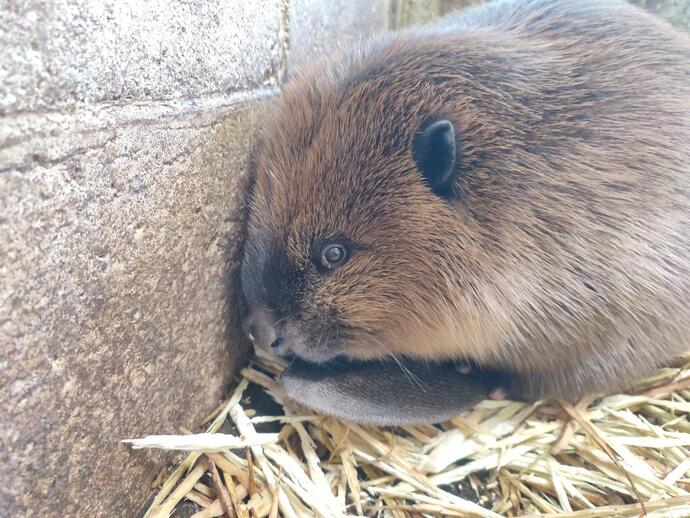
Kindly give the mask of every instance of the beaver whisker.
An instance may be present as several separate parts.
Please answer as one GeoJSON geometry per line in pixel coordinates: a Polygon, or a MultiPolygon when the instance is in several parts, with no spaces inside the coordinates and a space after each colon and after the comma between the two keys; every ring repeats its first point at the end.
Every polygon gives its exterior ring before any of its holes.
{"type": "Polygon", "coordinates": [[[403,361],[398,358],[383,342],[373,335],[367,332],[367,337],[383,348],[386,352],[387,356],[390,356],[405,375],[408,380],[413,384],[417,386],[420,390],[425,391],[426,389],[420,379],[408,368],[404,365],[403,361]]]}

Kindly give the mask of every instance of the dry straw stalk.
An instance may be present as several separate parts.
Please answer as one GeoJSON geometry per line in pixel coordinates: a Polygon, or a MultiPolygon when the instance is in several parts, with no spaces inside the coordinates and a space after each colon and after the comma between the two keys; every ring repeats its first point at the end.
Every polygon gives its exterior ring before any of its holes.
{"type": "Polygon", "coordinates": [[[587,399],[575,405],[554,401],[531,404],[487,400],[443,425],[385,429],[360,426],[286,407],[274,379],[284,366],[274,358],[256,357],[229,399],[217,409],[205,434],[149,437],[130,441],[134,447],[154,447],[191,451],[163,483],[146,516],[158,518],[172,516],[177,505],[186,498],[199,506],[198,518],[228,515],[259,518],[271,516],[335,518],[349,516],[375,516],[401,518],[431,516],[466,516],[491,517],[538,516],[579,518],[641,516],[678,518],[690,516],[690,362],[662,370],[627,393],[587,399]],[[264,415],[252,408],[246,391],[252,382],[281,404],[282,415],[264,415]],[[229,419],[238,435],[216,433],[229,419]],[[256,427],[265,427],[269,422],[279,427],[279,433],[256,432],[256,427]],[[208,477],[209,466],[218,470],[208,477]]]}

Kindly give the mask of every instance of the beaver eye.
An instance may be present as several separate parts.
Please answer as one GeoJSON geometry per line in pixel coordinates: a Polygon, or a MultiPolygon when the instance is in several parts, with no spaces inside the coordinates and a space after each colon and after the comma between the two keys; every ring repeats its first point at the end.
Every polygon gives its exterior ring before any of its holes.
{"type": "Polygon", "coordinates": [[[347,251],[344,246],[336,243],[331,243],[322,248],[320,256],[322,267],[329,269],[333,269],[343,264],[347,259],[347,251]]]}

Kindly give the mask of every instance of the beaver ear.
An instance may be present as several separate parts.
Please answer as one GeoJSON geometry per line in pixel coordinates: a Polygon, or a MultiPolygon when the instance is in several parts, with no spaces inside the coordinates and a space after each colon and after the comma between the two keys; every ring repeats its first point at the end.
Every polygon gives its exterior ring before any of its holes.
{"type": "Polygon", "coordinates": [[[454,173],[456,162],[456,150],[455,131],[452,123],[447,120],[438,120],[423,126],[420,132],[416,134],[413,145],[413,157],[417,166],[432,189],[441,196],[447,196],[451,194],[455,177],[454,173]]]}

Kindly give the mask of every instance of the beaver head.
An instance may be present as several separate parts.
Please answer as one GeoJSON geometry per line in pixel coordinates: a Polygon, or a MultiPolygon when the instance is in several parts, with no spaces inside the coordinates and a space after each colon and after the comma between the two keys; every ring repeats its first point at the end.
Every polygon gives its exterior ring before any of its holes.
{"type": "Polygon", "coordinates": [[[431,77],[427,81],[415,61],[425,54],[425,63],[443,59],[444,45],[433,49],[394,45],[377,52],[369,61],[357,60],[303,74],[291,82],[272,109],[259,140],[256,167],[241,280],[251,310],[246,326],[258,343],[317,362],[341,355],[367,359],[400,353],[411,356],[451,356],[449,334],[462,328],[465,346],[471,351],[474,316],[459,293],[472,297],[472,271],[478,271],[476,243],[463,237],[472,234],[476,221],[462,208],[463,188],[460,181],[464,171],[471,169],[481,175],[482,145],[491,146],[495,136],[472,96],[447,105],[457,86],[431,77]]]}

